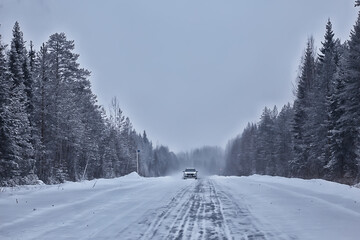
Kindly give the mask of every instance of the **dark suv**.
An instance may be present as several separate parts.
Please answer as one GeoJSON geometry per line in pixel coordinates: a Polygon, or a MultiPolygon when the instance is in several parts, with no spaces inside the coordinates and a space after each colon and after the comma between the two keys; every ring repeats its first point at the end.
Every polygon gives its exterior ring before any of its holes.
{"type": "Polygon", "coordinates": [[[196,169],[192,168],[188,168],[184,170],[183,173],[183,179],[192,178],[193,178],[197,179],[197,175],[198,171],[196,169]]]}

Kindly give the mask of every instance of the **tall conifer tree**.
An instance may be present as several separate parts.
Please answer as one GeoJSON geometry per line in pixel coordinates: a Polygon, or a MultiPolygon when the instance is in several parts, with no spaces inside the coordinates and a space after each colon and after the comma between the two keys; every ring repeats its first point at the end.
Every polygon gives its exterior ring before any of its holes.
{"type": "Polygon", "coordinates": [[[328,113],[330,110],[330,106],[329,99],[333,93],[334,83],[334,79],[337,68],[338,56],[335,47],[334,33],[333,33],[331,21],[329,19],[326,26],[326,30],[320,53],[318,56],[317,67],[317,73],[315,77],[314,86],[310,91],[311,104],[309,106],[308,132],[310,132],[311,140],[310,138],[311,145],[309,149],[309,157],[308,161],[309,165],[309,174],[313,177],[318,178],[324,176],[324,167],[328,161],[330,153],[329,146],[329,117],[328,113]]]}
{"type": "Polygon", "coordinates": [[[294,121],[293,125],[294,141],[294,159],[291,164],[291,169],[292,173],[298,176],[304,177],[308,177],[308,166],[310,139],[311,135],[308,131],[309,121],[309,117],[310,113],[309,109],[312,103],[310,91],[314,88],[315,76],[315,64],[314,47],[313,45],[314,41],[312,37],[307,41],[307,47],[304,54],[296,95],[296,99],[294,103],[294,121]]]}
{"type": "Polygon", "coordinates": [[[341,181],[347,183],[353,183],[358,176],[360,161],[360,141],[359,137],[360,119],[360,66],[359,62],[360,56],[360,11],[358,17],[358,18],[350,35],[349,50],[345,60],[345,71],[343,77],[343,81],[338,84],[339,92],[338,107],[344,111],[338,110],[337,113],[341,113],[337,121],[335,132],[336,132],[336,142],[339,147],[333,146],[333,153],[331,161],[329,165],[338,181],[341,181]]]}
{"type": "Polygon", "coordinates": [[[9,108],[10,104],[10,91],[11,85],[10,76],[8,71],[7,64],[5,56],[5,48],[6,46],[2,44],[0,34],[0,185],[8,185],[8,181],[16,175],[18,175],[18,164],[15,160],[13,151],[14,147],[14,141],[12,133],[11,124],[11,113],[9,108]]]}
{"type": "Polygon", "coordinates": [[[9,70],[12,83],[10,89],[10,105],[9,105],[12,117],[11,131],[14,141],[13,156],[19,167],[19,177],[23,177],[34,173],[34,166],[35,162],[33,158],[33,150],[31,134],[31,127],[29,119],[29,102],[26,85],[25,83],[29,76],[26,51],[23,38],[23,34],[20,29],[18,22],[16,22],[13,29],[13,38],[11,42],[11,48],[9,54],[9,70]]]}

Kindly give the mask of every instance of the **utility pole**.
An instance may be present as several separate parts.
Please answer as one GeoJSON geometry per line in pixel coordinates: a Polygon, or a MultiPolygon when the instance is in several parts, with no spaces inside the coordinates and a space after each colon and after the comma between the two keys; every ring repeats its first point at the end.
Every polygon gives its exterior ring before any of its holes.
{"type": "Polygon", "coordinates": [[[139,171],[139,157],[140,151],[138,148],[137,153],[137,172],[140,176],[139,171]]]}

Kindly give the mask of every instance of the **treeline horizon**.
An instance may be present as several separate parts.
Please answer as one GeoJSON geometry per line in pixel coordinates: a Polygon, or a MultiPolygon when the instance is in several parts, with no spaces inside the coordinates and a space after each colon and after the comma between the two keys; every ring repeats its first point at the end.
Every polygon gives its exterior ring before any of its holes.
{"type": "MultiPolygon", "coordinates": [[[[350,35],[350,39],[341,43],[340,39],[335,38],[330,18],[327,22],[321,48],[316,53],[313,38],[309,38],[301,61],[294,102],[286,104],[279,112],[276,106],[272,109],[265,107],[258,123],[249,123],[242,133],[229,142],[226,148],[226,175],[241,175],[262,174],[289,177],[297,177],[306,179],[317,178],[348,184],[353,184],[360,181],[360,11],[358,18],[350,35]]],[[[355,6],[360,6],[360,1],[356,1],[355,6]]]]}

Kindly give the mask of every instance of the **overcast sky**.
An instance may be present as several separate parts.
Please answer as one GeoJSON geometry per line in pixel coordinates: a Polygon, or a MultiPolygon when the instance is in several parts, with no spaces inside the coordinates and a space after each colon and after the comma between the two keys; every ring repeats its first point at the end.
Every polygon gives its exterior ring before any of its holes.
{"type": "Polygon", "coordinates": [[[228,140],[241,133],[247,122],[258,121],[264,107],[277,105],[280,110],[285,103],[293,101],[292,90],[301,56],[309,36],[313,34],[318,49],[323,38],[328,17],[332,20],[335,36],[343,41],[348,39],[352,27],[356,20],[358,9],[354,8],[354,0],[228,0],[224,1],[216,0],[157,0],[97,1],[63,0],[0,0],[0,33],[5,43],[10,43],[14,22],[19,21],[26,42],[33,41],[36,49],[55,32],[65,32],[69,40],[75,40],[75,52],[80,54],[80,64],[92,72],[91,83],[100,103],[108,109],[112,97],[117,97],[124,112],[131,120],[137,132],[145,130],[154,144],[164,144],[174,151],[188,150],[205,145],[216,145],[224,147],[228,140]]]}

